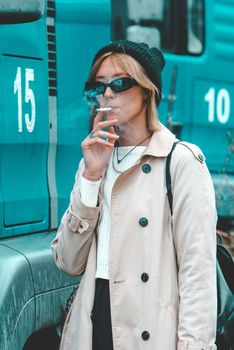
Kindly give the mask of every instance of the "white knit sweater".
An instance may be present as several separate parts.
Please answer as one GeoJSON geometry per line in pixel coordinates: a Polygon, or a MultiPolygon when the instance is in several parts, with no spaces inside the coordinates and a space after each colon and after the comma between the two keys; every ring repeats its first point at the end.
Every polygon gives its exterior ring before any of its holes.
{"type": "MultiPolygon", "coordinates": [[[[120,173],[116,172],[113,167],[113,163],[114,161],[114,166],[118,171],[122,172],[126,170],[135,164],[140,158],[142,154],[146,147],[144,146],[137,146],[134,150],[132,146],[128,146],[124,147],[119,147],[118,152],[118,156],[120,160],[132,149],[133,149],[118,165],[117,160],[116,153],[112,154],[112,156],[108,164],[104,180],[103,215],[99,226],[98,237],[97,262],[96,278],[109,279],[109,243],[111,231],[111,226],[110,205],[112,189],[114,184],[120,173]]],[[[80,190],[81,200],[86,206],[93,207],[97,206],[98,195],[101,181],[95,181],[97,182],[90,181],[81,176],[81,185],[80,190]]]]}

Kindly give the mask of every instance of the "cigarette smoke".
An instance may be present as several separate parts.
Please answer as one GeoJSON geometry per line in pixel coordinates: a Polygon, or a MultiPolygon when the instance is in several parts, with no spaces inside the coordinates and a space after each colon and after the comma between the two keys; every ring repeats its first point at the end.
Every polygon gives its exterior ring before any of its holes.
{"type": "Polygon", "coordinates": [[[96,95],[96,93],[91,90],[89,90],[84,92],[84,95],[86,102],[90,108],[107,107],[108,107],[109,102],[116,98],[116,94],[111,98],[105,98],[102,94],[100,95],[96,95]]]}

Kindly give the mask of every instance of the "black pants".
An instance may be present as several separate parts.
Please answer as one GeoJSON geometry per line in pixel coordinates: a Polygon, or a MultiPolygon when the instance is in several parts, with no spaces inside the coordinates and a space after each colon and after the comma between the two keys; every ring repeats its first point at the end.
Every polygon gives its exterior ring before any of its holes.
{"type": "Polygon", "coordinates": [[[93,332],[93,350],[113,350],[112,332],[111,323],[110,303],[109,286],[109,281],[104,279],[96,279],[95,292],[94,302],[92,314],[93,332]]]}

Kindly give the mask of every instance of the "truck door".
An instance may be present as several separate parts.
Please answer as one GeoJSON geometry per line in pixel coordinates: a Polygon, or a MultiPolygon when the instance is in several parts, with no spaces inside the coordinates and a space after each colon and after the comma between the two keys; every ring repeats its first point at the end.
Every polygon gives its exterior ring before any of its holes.
{"type": "Polygon", "coordinates": [[[0,161],[0,173],[1,183],[0,208],[3,221],[1,232],[1,237],[30,232],[42,231],[48,229],[49,198],[47,180],[47,159],[49,126],[48,119],[48,99],[47,72],[45,31],[42,20],[33,24],[20,24],[21,28],[17,30],[17,25],[0,25],[0,108],[1,112],[0,125],[0,142],[1,146],[0,161]],[[35,46],[34,41],[39,32],[41,35],[42,44],[35,46]]]}

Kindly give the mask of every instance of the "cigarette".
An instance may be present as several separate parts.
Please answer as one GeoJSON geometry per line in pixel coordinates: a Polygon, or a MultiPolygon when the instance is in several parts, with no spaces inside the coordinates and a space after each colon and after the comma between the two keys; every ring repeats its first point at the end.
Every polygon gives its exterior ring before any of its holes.
{"type": "Polygon", "coordinates": [[[101,108],[97,108],[96,111],[98,112],[102,111],[101,112],[113,110],[112,109],[111,107],[103,107],[101,108]]]}

